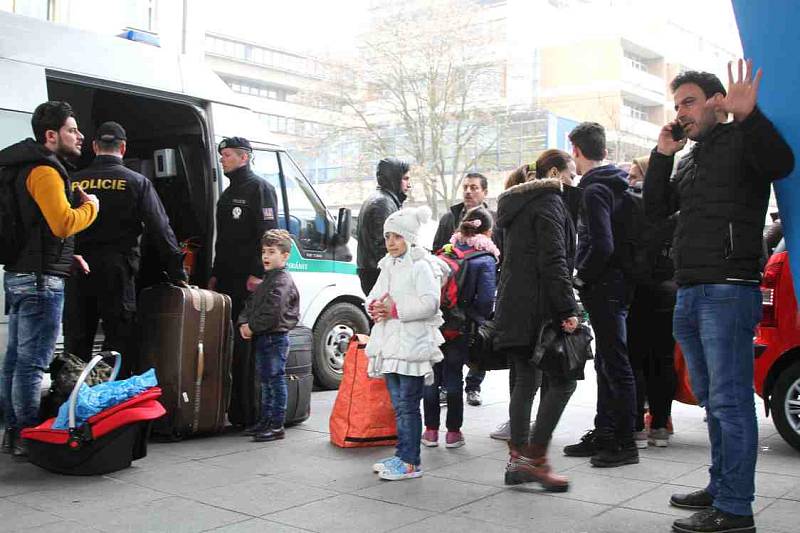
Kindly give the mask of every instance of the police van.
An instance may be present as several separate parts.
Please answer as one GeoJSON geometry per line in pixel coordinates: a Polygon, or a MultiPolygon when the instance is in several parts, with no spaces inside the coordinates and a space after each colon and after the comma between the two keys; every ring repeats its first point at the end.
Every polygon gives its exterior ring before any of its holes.
{"type": "MultiPolygon", "coordinates": [[[[369,324],[363,307],[364,297],[356,273],[349,211],[342,208],[334,219],[290,155],[280,146],[273,144],[256,114],[200,60],[176,55],[160,49],[116,37],[100,35],[47,22],[0,12],[0,147],[32,136],[30,121],[34,107],[47,100],[63,100],[72,104],[80,129],[87,139],[78,167],[83,169],[91,160],[90,140],[96,127],[109,119],[121,123],[127,131],[128,143],[125,164],[151,179],[163,202],[176,235],[189,256],[190,282],[203,287],[209,278],[214,249],[216,200],[228,184],[219,164],[216,147],[223,137],[242,136],[253,142],[253,170],[276,187],[279,226],[291,232],[294,242],[288,265],[301,295],[301,323],[311,328],[314,335],[314,373],[318,386],[335,389],[340,381],[346,342],[353,333],[367,333],[369,324]]],[[[158,275],[147,269],[155,257],[143,242],[141,276],[153,282],[158,275]]],[[[0,325],[1,354],[5,352],[8,316],[3,316],[0,325]]]]}

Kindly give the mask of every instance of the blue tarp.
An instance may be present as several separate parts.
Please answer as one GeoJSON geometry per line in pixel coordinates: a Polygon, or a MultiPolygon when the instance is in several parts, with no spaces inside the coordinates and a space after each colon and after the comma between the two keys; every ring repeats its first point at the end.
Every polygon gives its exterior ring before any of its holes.
{"type": "MultiPolygon", "coordinates": [[[[144,373],[124,380],[101,383],[91,387],[85,384],[82,385],[78,392],[75,410],[76,427],[81,427],[89,418],[102,411],[127,400],[139,394],[147,389],[157,385],[157,381],[154,368],[144,373]]],[[[58,415],[52,427],[54,429],[68,429],[69,425],[68,413],[69,409],[69,400],[59,407],[58,415]]]]}
{"type": "Polygon", "coordinates": [[[772,0],[768,2],[751,0],[733,0],[733,6],[739,30],[745,57],[753,59],[754,67],[762,67],[763,74],[758,97],[759,106],[777,127],[794,151],[795,159],[795,169],[788,177],[774,183],[796,288],[800,285],[800,207],[800,109],[796,96],[800,87],[800,8],[796,0],[772,0]]]}

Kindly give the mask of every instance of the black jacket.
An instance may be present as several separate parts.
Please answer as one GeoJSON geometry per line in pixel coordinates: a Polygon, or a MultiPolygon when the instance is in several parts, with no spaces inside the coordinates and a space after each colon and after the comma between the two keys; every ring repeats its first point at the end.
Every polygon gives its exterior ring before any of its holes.
{"type": "Polygon", "coordinates": [[[274,269],[266,272],[263,277],[263,281],[246,301],[245,306],[238,318],[237,324],[247,323],[255,335],[259,334],[287,332],[297,325],[299,318],[299,294],[291,276],[285,269],[274,269]]]}
{"type": "Polygon", "coordinates": [[[276,193],[274,187],[264,179],[255,174],[249,165],[245,165],[225,175],[230,179],[230,185],[223,193],[217,202],[216,223],[217,232],[214,265],[212,271],[212,276],[223,278],[234,278],[252,276],[260,278],[263,274],[263,265],[261,259],[261,239],[266,230],[278,228],[278,206],[276,193]]]}
{"type": "Polygon", "coordinates": [[[384,238],[383,227],[386,218],[395,211],[399,210],[406,198],[401,189],[401,180],[409,168],[407,164],[394,158],[386,158],[379,163],[377,171],[378,189],[363,202],[358,215],[358,230],[357,265],[358,269],[373,270],[377,269],[377,262],[387,254],[384,238]]]}
{"type": "Polygon", "coordinates": [[[149,239],[158,249],[161,262],[172,280],[185,280],[186,276],[182,267],[182,255],[161,201],[151,183],[147,178],[125,167],[120,157],[109,155],[98,155],[89,166],[72,176],[72,188],[74,192],[78,185],[89,194],[94,194],[99,198],[101,207],[96,220],[90,227],[76,236],[76,253],[89,255],[109,252],[125,254],[139,255],[139,239],[144,229],[149,239]]]}
{"type": "MultiPolygon", "coordinates": [[[[437,229],[433,242],[432,248],[435,252],[447,244],[461,222],[465,213],[464,202],[459,203],[451,206],[450,210],[441,217],[437,229]]],[[[502,237],[503,233],[501,228],[497,227],[497,213],[489,208],[487,204],[483,202],[483,206],[487,209],[491,215],[495,226],[493,232],[492,239],[497,247],[501,250],[500,262],[502,260],[502,237]]]]}
{"type": "Polygon", "coordinates": [[[505,259],[500,274],[495,312],[496,334],[495,348],[532,347],[542,322],[547,319],[561,320],[578,314],[572,287],[572,275],[575,253],[575,229],[561,196],[562,185],[559,179],[548,178],[535,180],[509,188],[498,199],[498,225],[504,229],[505,259]]]}
{"type": "Polygon", "coordinates": [[[794,168],[794,157],[791,149],[770,121],[756,108],[744,121],[719,124],[680,161],[674,179],[670,180],[674,160],[653,150],[644,185],[645,208],[649,217],[664,218],[679,210],[673,245],[673,254],[677,283],[683,286],[704,283],[759,282],[762,259],[762,234],[772,181],[787,176],[794,168]]]}
{"type": "Polygon", "coordinates": [[[19,202],[20,212],[26,232],[26,242],[16,262],[5,266],[5,270],[11,272],[36,272],[63,277],[69,277],[74,247],[74,236],[62,239],[53,234],[36,202],[27,190],[26,181],[31,170],[38,166],[50,166],[58,172],[64,182],[64,194],[69,199],[70,179],[63,162],[53,153],[30,138],[0,150],[0,166],[19,166],[16,184],[16,191],[19,202]]]}
{"type": "Polygon", "coordinates": [[[614,266],[613,256],[614,252],[613,218],[620,216],[623,203],[623,193],[629,187],[626,172],[613,165],[604,165],[591,170],[582,177],[579,186],[583,191],[582,208],[579,215],[577,256],[576,261],[577,275],[584,283],[591,283],[602,279],[618,267],[614,266]]]}

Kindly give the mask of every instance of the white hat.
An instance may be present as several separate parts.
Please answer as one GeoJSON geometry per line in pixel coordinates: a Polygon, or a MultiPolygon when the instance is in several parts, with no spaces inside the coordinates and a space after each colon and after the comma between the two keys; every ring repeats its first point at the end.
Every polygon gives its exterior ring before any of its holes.
{"type": "Polygon", "coordinates": [[[431,210],[428,206],[424,205],[417,208],[404,208],[391,214],[385,221],[383,230],[385,234],[390,233],[395,233],[401,236],[410,244],[415,244],[417,239],[418,233],[421,225],[431,219],[431,210]]]}

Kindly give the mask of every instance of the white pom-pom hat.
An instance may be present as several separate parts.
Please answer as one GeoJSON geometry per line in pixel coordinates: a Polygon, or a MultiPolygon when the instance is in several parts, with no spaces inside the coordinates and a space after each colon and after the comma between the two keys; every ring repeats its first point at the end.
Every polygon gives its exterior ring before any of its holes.
{"type": "Polygon", "coordinates": [[[383,230],[384,234],[393,233],[400,235],[410,244],[416,244],[417,239],[420,227],[431,218],[431,210],[428,206],[424,205],[417,208],[407,207],[393,213],[386,219],[383,230]]]}

